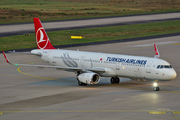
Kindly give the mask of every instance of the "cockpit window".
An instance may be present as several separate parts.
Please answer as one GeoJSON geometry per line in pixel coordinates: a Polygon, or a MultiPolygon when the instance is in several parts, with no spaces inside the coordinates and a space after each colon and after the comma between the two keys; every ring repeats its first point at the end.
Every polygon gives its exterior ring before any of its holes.
{"type": "Polygon", "coordinates": [[[172,68],[172,66],[170,65],[159,65],[158,64],[157,69],[168,68],[172,68]]]}
{"type": "Polygon", "coordinates": [[[164,65],[165,68],[169,68],[169,66],[168,65],[164,65]]]}

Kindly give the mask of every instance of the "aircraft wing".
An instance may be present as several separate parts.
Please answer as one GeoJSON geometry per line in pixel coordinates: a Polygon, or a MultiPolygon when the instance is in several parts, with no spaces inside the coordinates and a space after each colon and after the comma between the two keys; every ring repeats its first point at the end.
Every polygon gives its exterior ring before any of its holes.
{"type": "Polygon", "coordinates": [[[59,66],[44,65],[38,65],[24,64],[15,64],[10,62],[8,58],[4,52],[5,51],[2,51],[7,63],[12,64],[10,65],[21,66],[33,67],[42,68],[52,68],[60,70],[75,71],[90,71],[98,73],[102,73],[105,72],[105,69],[101,68],[85,68],[73,67],[59,66]]]}

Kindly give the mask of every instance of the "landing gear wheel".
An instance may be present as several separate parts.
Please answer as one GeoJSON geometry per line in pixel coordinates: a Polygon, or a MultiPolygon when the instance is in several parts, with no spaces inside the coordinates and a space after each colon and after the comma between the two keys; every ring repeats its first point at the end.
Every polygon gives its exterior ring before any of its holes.
{"type": "Polygon", "coordinates": [[[85,83],[83,83],[83,86],[87,86],[87,84],[85,83]]]}
{"type": "Polygon", "coordinates": [[[113,84],[117,81],[116,80],[113,76],[110,80],[112,85],[113,84]]]}
{"type": "Polygon", "coordinates": [[[113,77],[110,79],[111,83],[112,84],[119,83],[119,81],[120,81],[118,77],[113,77]]]}
{"type": "Polygon", "coordinates": [[[86,86],[88,84],[83,83],[78,80],[78,85],[81,86],[86,86]]]}
{"type": "Polygon", "coordinates": [[[116,83],[119,83],[120,81],[119,77],[115,77],[116,81],[116,83]]]}
{"type": "Polygon", "coordinates": [[[84,84],[78,80],[78,85],[81,86],[84,84]]]}
{"type": "Polygon", "coordinates": [[[160,89],[158,86],[158,80],[155,80],[153,84],[154,87],[153,88],[154,91],[159,91],[160,89]]]}
{"type": "Polygon", "coordinates": [[[158,87],[154,87],[153,90],[155,91],[159,91],[161,89],[158,87]]]}

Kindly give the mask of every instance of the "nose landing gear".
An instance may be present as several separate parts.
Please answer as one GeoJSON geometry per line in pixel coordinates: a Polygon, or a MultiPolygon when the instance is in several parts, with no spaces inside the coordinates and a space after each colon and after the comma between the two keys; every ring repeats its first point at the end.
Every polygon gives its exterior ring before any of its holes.
{"type": "Polygon", "coordinates": [[[155,91],[159,91],[160,89],[158,85],[158,81],[156,79],[153,84],[153,90],[155,91]]]}

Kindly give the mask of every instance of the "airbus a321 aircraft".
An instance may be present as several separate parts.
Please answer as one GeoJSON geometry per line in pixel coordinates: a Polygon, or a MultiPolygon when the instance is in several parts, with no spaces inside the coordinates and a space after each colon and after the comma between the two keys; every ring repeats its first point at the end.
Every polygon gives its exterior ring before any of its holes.
{"type": "Polygon", "coordinates": [[[175,71],[169,63],[165,60],[159,59],[160,55],[157,48],[155,44],[154,44],[156,56],[154,57],[147,57],[135,56],[116,54],[110,54],[90,52],[77,51],[67,50],[55,49],[52,45],[43,27],[39,18],[34,18],[34,23],[36,36],[36,40],[38,49],[31,50],[31,54],[39,56],[42,60],[50,63],[52,65],[40,65],[18,64],[12,64],[8,59],[3,50],[3,53],[7,63],[18,66],[29,66],[41,68],[54,68],[60,70],[75,72],[77,75],[78,84],[81,86],[84,86],[88,84],[96,84],[100,81],[100,77],[111,77],[110,81],[112,84],[121,82],[120,81],[119,77],[123,77],[130,78],[133,80],[152,80],[154,83],[153,91],[159,91],[160,89],[158,85],[158,81],[165,81],[174,79],[177,75],[175,71]]]}

